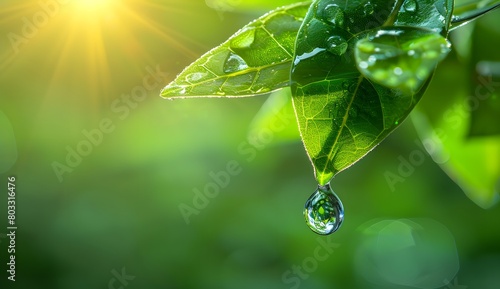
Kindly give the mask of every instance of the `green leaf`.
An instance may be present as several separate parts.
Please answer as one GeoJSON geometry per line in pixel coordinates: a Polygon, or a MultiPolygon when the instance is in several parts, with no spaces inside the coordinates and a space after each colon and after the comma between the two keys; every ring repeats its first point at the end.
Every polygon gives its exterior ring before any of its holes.
{"type": "Polygon", "coordinates": [[[474,72],[470,79],[474,80],[468,88],[469,96],[467,103],[470,108],[471,113],[469,129],[469,136],[474,137],[479,137],[493,135],[500,135],[500,55],[497,48],[500,47],[500,27],[498,27],[498,16],[494,15],[488,15],[477,21],[471,39],[471,53],[469,70],[474,72]]]}
{"type": "Polygon", "coordinates": [[[435,74],[433,83],[429,88],[429,95],[447,95],[438,101],[432,98],[424,98],[412,115],[413,122],[430,155],[454,181],[458,184],[470,199],[482,208],[489,208],[500,202],[500,136],[476,137],[472,138],[468,137],[468,129],[471,116],[468,106],[469,95],[468,90],[469,77],[467,67],[461,63],[448,61],[435,74]]]}
{"type": "Polygon", "coordinates": [[[301,135],[307,152],[315,169],[316,178],[320,185],[324,185],[337,173],[352,165],[377,145],[406,118],[421,97],[430,79],[430,75],[436,64],[448,52],[446,40],[440,36],[447,34],[452,12],[452,1],[409,0],[403,1],[363,0],[351,1],[319,0],[312,4],[299,31],[291,76],[293,101],[301,135]],[[394,81],[390,83],[376,74],[378,70],[387,73],[405,73],[410,82],[394,81]],[[423,56],[427,47],[438,54],[420,61],[413,58],[408,53],[412,48],[423,56]],[[367,47],[370,40],[375,40],[375,46],[371,52],[367,47]],[[376,65],[370,68],[369,57],[374,57],[376,65]],[[387,31],[397,31],[393,35],[387,31]],[[366,66],[360,62],[367,61],[366,66]],[[419,76],[421,70],[426,72],[419,76]],[[381,34],[388,34],[382,38],[381,34]],[[402,70],[408,68],[407,72],[402,70]]]}
{"type": "Polygon", "coordinates": [[[260,145],[254,144],[255,140],[263,140],[271,142],[274,144],[279,144],[300,141],[300,137],[294,112],[291,99],[291,92],[289,88],[285,88],[272,93],[271,94],[250,123],[247,136],[249,143],[257,147],[260,145]]]}
{"type": "Polygon", "coordinates": [[[383,85],[389,88],[400,89],[409,94],[417,92],[435,69],[436,65],[440,61],[447,55],[450,50],[450,43],[442,36],[429,30],[401,27],[402,28],[381,29],[368,33],[367,37],[360,40],[356,43],[355,52],[356,63],[359,70],[365,77],[372,81],[383,85]]]}
{"type": "Polygon", "coordinates": [[[454,13],[451,25],[450,30],[453,30],[481,17],[487,13],[496,9],[500,7],[500,1],[496,0],[488,0],[484,1],[481,1],[469,3],[465,5],[461,5],[454,8],[454,13]]]}
{"type": "Polygon", "coordinates": [[[311,2],[304,2],[276,9],[245,26],[229,39],[221,45],[208,52],[180,73],[173,82],[169,84],[162,90],[161,95],[166,98],[185,97],[239,97],[267,93],[289,85],[289,74],[296,35],[311,2]]]}

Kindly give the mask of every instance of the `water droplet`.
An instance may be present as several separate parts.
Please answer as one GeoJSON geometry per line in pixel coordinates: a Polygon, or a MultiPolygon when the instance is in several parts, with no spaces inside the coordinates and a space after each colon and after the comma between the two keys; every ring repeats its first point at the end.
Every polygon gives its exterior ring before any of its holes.
{"type": "Polygon", "coordinates": [[[238,55],[233,53],[230,53],[226,59],[223,67],[223,71],[226,73],[231,73],[243,70],[244,69],[248,68],[248,66],[246,62],[238,55]]]}
{"type": "Polygon", "coordinates": [[[241,32],[239,36],[232,39],[230,43],[230,46],[235,49],[239,49],[250,48],[250,46],[254,43],[255,39],[255,31],[257,31],[253,28],[249,29],[247,29],[241,32]]]}
{"type": "Polygon", "coordinates": [[[306,52],[300,55],[297,55],[294,60],[294,65],[297,66],[300,62],[310,58],[314,57],[320,53],[326,51],[324,50],[326,49],[317,47],[310,51],[311,52],[306,52]]]}
{"type": "Polygon", "coordinates": [[[407,0],[403,3],[403,7],[405,11],[410,12],[415,12],[417,8],[417,2],[414,0],[407,0]]]}
{"type": "Polygon", "coordinates": [[[327,50],[331,53],[337,55],[341,55],[345,53],[348,47],[348,45],[345,39],[339,36],[333,36],[327,39],[327,50]]]}
{"type": "Polygon", "coordinates": [[[395,121],[395,123],[393,124],[398,125],[399,123],[399,121],[395,121]]]}
{"type": "Polygon", "coordinates": [[[369,16],[369,15],[373,14],[374,10],[374,9],[373,5],[369,2],[364,5],[364,9],[363,11],[365,16],[369,16]]]}
{"type": "Polygon", "coordinates": [[[207,74],[208,73],[197,72],[196,73],[192,73],[186,76],[186,81],[190,83],[195,83],[203,79],[207,74]]]}
{"type": "Polygon", "coordinates": [[[393,70],[393,72],[394,74],[399,76],[403,74],[403,70],[399,67],[395,67],[393,70]]]}
{"type": "Polygon", "coordinates": [[[328,22],[329,22],[334,25],[339,27],[343,27],[344,23],[344,14],[342,10],[338,5],[334,4],[329,4],[324,8],[323,15],[323,19],[328,22]]]}
{"type": "Polygon", "coordinates": [[[339,229],[343,221],[344,215],[344,208],[339,198],[335,194],[328,184],[324,186],[318,186],[318,189],[310,196],[305,205],[304,214],[307,224],[311,230],[318,234],[327,235],[332,233],[339,229]]]}

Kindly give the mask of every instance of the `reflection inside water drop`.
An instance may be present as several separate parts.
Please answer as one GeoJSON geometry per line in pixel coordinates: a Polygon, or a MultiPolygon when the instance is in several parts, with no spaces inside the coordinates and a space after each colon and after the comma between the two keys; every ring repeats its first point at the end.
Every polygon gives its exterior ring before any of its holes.
{"type": "Polygon", "coordinates": [[[373,5],[369,2],[364,5],[364,8],[363,12],[365,16],[369,16],[369,15],[373,14],[374,10],[374,9],[373,5]]]}
{"type": "Polygon", "coordinates": [[[414,0],[407,0],[403,3],[403,7],[405,11],[410,12],[415,12],[417,8],[417,2],[414,0]]]}
{"type": "Polygon", "coordinates": [[[344,209],[340,200],[333,191],[328,184],[324,186],[318,186],[318,188],[309,198],[306,202],[304,210],[304,216],[307,224],[311,230],[318,234],[327,235],[336,231],[341,226],[344,216],[344,209]]]}
{"type": "Polygon", "coordinates": [[[230,53],[226,59],[223,68],[224,73],[231,73],[243,70],[248,68],[248,66],[246,62],[239,55],[232,53],[230,53]]]}
{"type": "Polygon", "coordinates": [[[345,53],[348,47],[348,44],[345,39],[339,36],[331,36],[331,37],[327,39],[327,50],[331,53],[337,55],[341,55],[345,53]]]}
{"type": "Polygon", "coordinates": [[[339,27],[343,27],[344,23],[344,13],[342,9],[342,8],[335,4],[328,4],[324,9],[322,12],[324,20],[334,25],[339,27]]]}

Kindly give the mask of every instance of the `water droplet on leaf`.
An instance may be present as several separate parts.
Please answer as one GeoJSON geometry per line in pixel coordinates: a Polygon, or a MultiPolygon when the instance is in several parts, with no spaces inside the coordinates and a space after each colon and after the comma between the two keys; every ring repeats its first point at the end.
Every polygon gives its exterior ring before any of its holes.
{"type": "Polygon", "coordinates": [[[195,83],[203,79],[207,74],[208,73],[197,72],[196,73],[192,73],[186,76],[186,81],[190,83],[195,83]]]}
{"type": "Polygon", "coordinates": [[[316,56],[320,53],[324,52],[326,50],[323,48],[317,47],[312,50],[313,51],[302,53],[304,54],[298,55],[296,56],[294,60],[294,65],[297,66],[300,62],[316,56]]]}
{"type": "Polygon", "coordinates": [[[231,48],[235,49],[239,49],[250,48],[250,46],[254,43],[255,39],[255,31],[257,31],[253,28],[241,32],[240,36],[233,39],[230,43],[231,48]]]}
{"type": "Polygon", "coordinates": [[[364,9],[363,11],[365,16],[369,16],[369,15],[373,14],[374,10],[374,9],[373,5],[369,2],[364,5],[364,9]]]}
{"type": "Polygon", "coordinates": [[[305,219],[307,224],[311,230],[318,234],[327,235],[336,231],[342,224],[344,216],[344,208],[339,198],[335,194],[328,184],[324,186],[318,186],[318,188],[309,198],[306,202],[304,212],[305,219]]]}
{"type": "Polygon", "coordinates": [[[410,12],[415,12],[417,9],[417,4],[416,0],[407,0],[403,3],[403,7],[405,11],[410,12]]]}
{"type": "Polygon", "coordinates": [[[341,55],[345,53],[348,47],[348,45],[345,39],[339,36],[333,36],[327,39],[327,50],[331,53],[337,55],[341,55]]]}
{"type": "Polygon", "coordinates": [[[339,27],[343,27],[344,23],[344,13],[340,7],[338,5],[334,4],[329,4],[324,8],[323,15],[323,19],[328,22],[329,22],[334,25],[339,27]]]}
{"type": "Polygon", "coordinates": [[[248,66],[246,62],[238,55],[233,53],[230,53],[226,59],[223,67],[223,71],[226,73],[231,73],[243,70],[244,69],[248,68],[248,66]]]}

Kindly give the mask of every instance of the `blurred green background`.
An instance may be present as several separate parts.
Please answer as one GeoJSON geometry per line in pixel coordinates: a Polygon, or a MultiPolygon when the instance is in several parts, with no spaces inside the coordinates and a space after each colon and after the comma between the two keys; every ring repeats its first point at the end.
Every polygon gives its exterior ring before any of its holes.
{"type": "MultiPolygon", "coordinates": [[[[240,27],[272,8],[292,1],[207,0],[163,1],[113,0],[91,1],[21,1],[5,0],[0,2],[0,149],[1,225],[0,230],[1,288],[429,288],[500,288],[500,209],[498,205],[486,210],[472,202],[422,148],[417,132],[409,119],[370,154],[332,181],[332,187],[342,200],[346,209],[345,222],[339,231],[328,237],[318,237],[306,227],[302,213],[303,205],[316,186],[312,168],[300,141],[292,117],[288,129],[271,132],[260,145],[247,139],[250,125],[266,100],[266,96],[242,99],[199,99],[168,101],[159,98],[159,91],[185,67],[208,50],[224,41],[240,27]],[[17,199],[16,282],[7,281],[7,176],[16,176],[17,199]],[[242,172],[231,176],[226,185],[196,209],[193,200],[203,203],[195,192],[214,182],[209,173],[218,173],[236,161],[242,172]],[[402,158],[408,160],[412,153],[422,156],[411,174],[391,187],[386,179],[386,172],[397,173],[402,158]],[[180,210],[183,203],[197,213],[190,216],[188,225],[180,210]]],[[[500,39],[499,13],[495,11],[451,39],[458,48],[440,66],[424,100],[423,108],[439,108],[440,98],[453,98],[451,91],[468,91],[467,82],[478,60],[499,61],[498,45],[487,45],[500,39]],[[480,53],[471,46],[472,39],[482,44],[480,53]],[[476,28],[474,39],[466,34],[476,28]]],[[[480,170],[481,164],[467,165],[470,171],[480,170]]],[[[498,165],[498,155],[489,155],[492,163],[498,165]]],[[[488,155],[479,145],[475,152],[488,155]]],[[[498,142],[498,136],[491,136],[494,147],[498,142]]],[[[489,126],[497,129],[499,122],[492,121],[489,126]]]]}

